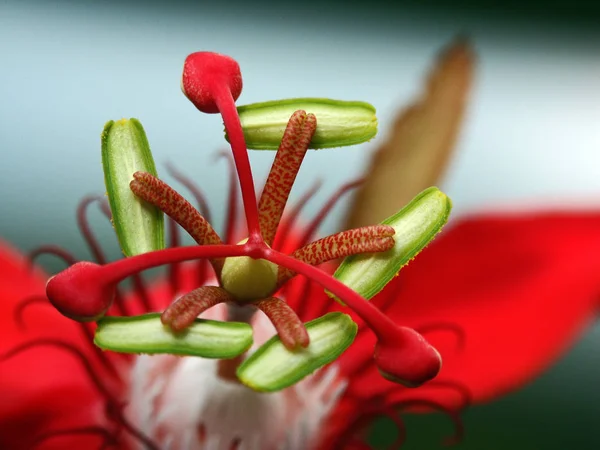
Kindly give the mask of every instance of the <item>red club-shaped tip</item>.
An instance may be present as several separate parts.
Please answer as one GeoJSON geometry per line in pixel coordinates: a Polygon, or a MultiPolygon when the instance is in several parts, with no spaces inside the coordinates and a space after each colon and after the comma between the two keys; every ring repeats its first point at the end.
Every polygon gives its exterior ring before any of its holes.
{"type": "Polygon", "coordinates": [[[96,321],[104,315],[112,303],[115,293],[115,285],[104,283],[100,280],[100,265],[88,262],[78,262],[50,279],[46,286],[46,295],[54,307],[65,316],[81,322],[96,321]]]}
{"type": "Polygon", "coordinates": [[[374,358],[379,371],[385,378],[409,387],[417,387],[434,378],[440,371],[442,362],[441,357],[437,350],[433,347],[418,333],[412,329],[399,326],[397,336],[393,339],[389,336],[378,341],[374,354],[374,358]]]}
{"type": "Polygon", "coordinates": [[[194,105],[201,111],[207,113],[218,113],[219,109],[216,103],[215,96],[224,87],[228,87],[235,102],[242,92],[242,78],[238,63],[229,56],[211,52],[196,52],[188,56],[185,61],[182,78],[182,91],[194,105]]]}

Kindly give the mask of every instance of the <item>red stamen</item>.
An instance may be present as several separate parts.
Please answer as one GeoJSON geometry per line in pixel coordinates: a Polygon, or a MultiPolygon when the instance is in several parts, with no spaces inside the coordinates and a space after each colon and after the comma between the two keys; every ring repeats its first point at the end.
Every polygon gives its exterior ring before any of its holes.
{"type": "MultiPolygon", "coordinates": [[[[298,260],[314,266],[336,259],[358,254],[366,253],[383,252],[389,250],[393,247],[395,242],[393,238],[395,232],[394,228],[384,225],[374,225],[345,231],[331,235],[313,242],[295,251],[291,256],[298,260]]],[[[278,282],[280,284],[284,282],[294,275],[292,271],[279,267],[278,282]]]]}
{"type": "Polygon", "coordinates": [[[188,56],[184,64],[182,86],[185,94],[199,110],[209,113],[220,112],[222,116],[231,146],[241,188],[243,201],[247,222],[250,242],[260,242],[261,239],[256,198],[251,169],[243,133],[235,102],[241,92],[242,80],[239,66],[236,61],[229,57],[215,53],[205,52],[197,52],[188,56]]]}
{"type": "MultiPolygon", "coordinates": [[[[177,192],[167,184],[150,174],[145,172],[137,172],[133,174],[134,180],[131,181],[130,188],[137,196],[154,205],[182,226],[199,245],[216,244],[221,244],[221,240],[210,224],[206,221],[194,207],[177,192]]],[[[215,260],[210,262],[219,276],[224,261],[215,260]]]]}
{"type": "Polygon", "coordinates": [[[56,339],[40,339],[23,343],[0,356],[0,362],[5,361],[37,347],[44,346],[57,347],[65,350],[76,358],[83,368],[86,374],[99,394],[110,403],[117,403],[117,399],[113,395],[110,389],[107,388],[81,350],[69,343],[56,339]]]}
{"type": "Polygon", "coordinates": [[[63,260],[69,266],[74,264],[78,261],[71,253],[57,246],[53,245],[43,245],[31,251],[28,255],[28,259],[32,265],[32,268],[35,260],[38,257],[46,254],[55,256],[63,260]]]}
{"type": "Polygon", "coordinates": [[[449,332],[455,335],[457,340],[457,350],[460,351],[464,350],[466,341],[466,337],[464,331],[458,324],[443,322],[437,322],[433,323],[429,323],[425,325],[419,327],[415,327],[416,331],[424,335],[432,332],[436,332],[440,331],[445,332],[449,332]]]}
{"type": "Polygon", "coordinates": [[[444,413],[452,422],[455,428],[455,435],[444,438],[443,443],[449,446],[459,444],[464,438],[464,425],[459,413],[436,402],[422,399],[416,399],[414,400],[407,400],[399,402],[391,406],[402,411],[405,410],[424,407],[444,413]]]}
{"type": "Polygon", "coordinates": [[[293,113],[289,120],[280,145],[277,152],[258,204],[260,227],[263,238],[267,244],[271,245],[294,182],[309,145],[317,126],[317,122],[315,116],[300,110],[293,113]]]}
{"type": "Polygon", "coordinates": [[[310,341],[308,333],[304,325],[292,308],[287,303],[277,297],[272,297],[252,303],[263,312],[270,320],[274,326],[284,346],[291,351],[295,350],[299,347],[307,347],[310,341]]]}
{"type": "MultiPolygon", "coordinates": [[[[179,279],[180,281],[182,272],[181,263],[174,263],[169,266],[168,276],[170,289],[173,296],[179,291],[179,279]]],[[[179,230],[176,222],[172,219],[169,219],[169,225],[170,239],[169,246],[170,248],[179,247],[180,245],[180,241],[179,230]]]]}
{"type": "Polygon", "coordinates": [[[187,189],[188,189],[194,198],[198,206],[198,210],[208,223],[212,223],[212,218],[210,208],[204,194],[193,181],[184,175],[171,164],[167,162],[166,167],[167,172],[177,181],[183,185],[187,189]]]}
{"type": "MultiPolygon", "coordinates": [[[[144,312],[149,312],[154,311],[150,301],[150,296],[147,289],[143,279],[140,274],[133,274],[132,278],[134,290],[142,305],[144,312]]],[[[115,292],[117,289],[115,286],[115,292]]]]}
{"type": "Polygon", "coordinates": [[[309,242],[325,218],[337,203],[345,194],[361,185],[364,181],[364,179],[359,179],[343,185],[336,191],[318,213],[313,220],[308,226],[300,241],[300,245],[304,245],[309,242]]]}
{"type": "MultiPolygon", "coordinates": [[[[79,325],[84,337],[84,341],[93,351],[110,374],[119,380],[119,375],[114,365],[109,359],[107,354],[93,344],[93,331],[90,329],[88,324],[80,323],[79,325]]],[[[13,313],[15,323],[24,331],[26,328],[23,318],[24,313],[30,306],[37,305],[46,305],[51,306],[46,297],[38,295],[26,298],[17,305],[13,313]]]]}
{"type": "Polygon", "coordinates": [[[221,288],[216,286],[203,286],[188,293],[180,297],[163,312],[161,316],[161,322],[166,325],[169,325],[173,331],[181,331],[190,326],[199,315],[208,309],[220,303],[232,301],[235,300],[228,292],[221,288]]]}
{"type": "Polygon", "coordinates": [[[104,197],[96,196],[85,196],[80,202],[77,208],[77,212],[76,213],[78,226],[90,250],[95,261],[100,264],[104,264],[106,260],[105,256],[96,238],[91,230],[87,217],[87,211],[91,203],[98,201],[99,203],[104,197]]]}

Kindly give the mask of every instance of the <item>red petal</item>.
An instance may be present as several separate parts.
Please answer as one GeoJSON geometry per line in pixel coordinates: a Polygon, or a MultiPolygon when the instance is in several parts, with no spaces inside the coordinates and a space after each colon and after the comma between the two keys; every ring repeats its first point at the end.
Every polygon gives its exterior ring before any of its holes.
{"type": "MultiPolygon", "coordinates": [[[[446,330],[432,331],[425,334],[426,338],[441,351],[444,364],[438,380],[455,382],[469,390],[474,402],[487,401],[522,386],[554,362],[595,318],[600,294],[600,215],[589,213],[551,213],[532,216],[493,216],[468,219],[456,224],[443,233],[407,267],[373,300],[380,305],[395,297],[385,312],[400,324],[418,328],[432,324],[451,324],[461,329],[465,339],[464,349],[459,348],[456,332],[446,330]]],[[[344,408],[337,411],[330,420],[330,436],[346,432],[344,425],[353,422],[348,416],[350,410],[356,414],[383,406],[375,403],[391,404],[410,399],[424,399],[449,407],[456,406],[462,398],[458,390],[448,386],[436,386],[435,381],[418,389],[407,389],[382,379],[364,353],[371,351],[374,340],[370,333],[361,333],[358,341],[338,361],[351,383],[343,400],[344,408]]]]}
{"type": "MultiPolygon", "coordinates": [[[[56,348],[45,346],[26,351],[0,363],[0,448],[21,449],[31,448],[32,440],[36,433],[73,426],[94,425],[99,416],[99,397],[92,388],[80,365],[69,354],[56,348]]],[[[39,338],[57,338],[82,347],[79,328],[75,323],[63,317],[49,305],[39,304],[33,305],[24,312],[23,317],[26,329],[21,331],[14,319],[15,308],[26,298],[36,295],[44,296],[46,276],[39,270],[31,271],[26,258],[7,245],[0,242],[0,356],[21,344],[39,338]]],[[[78,437],[68,441],[72,448],[84,448],[83,443],[98,442],[98,438],[78,437]]],[[[47,445],[53,445],[50,440],[47,445]]]]}

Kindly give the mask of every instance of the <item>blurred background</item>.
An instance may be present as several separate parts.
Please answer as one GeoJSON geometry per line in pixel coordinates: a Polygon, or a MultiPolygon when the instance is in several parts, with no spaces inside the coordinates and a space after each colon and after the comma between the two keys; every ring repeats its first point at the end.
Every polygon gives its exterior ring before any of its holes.
{"type": "MultiPolygon", "coordinates": [[[[600,7],[572,0],[568,9],[549,2],[504,2],[493,7],[484,2],[399,2],[393,7],[386,1],[355,2],[306,0],[300,3],[175,1],[31,1],[1,0],[0,9],[0,237],[25,251],[45,243],[56,243],[83,257],[89,257],[75,223],[75,207],[83,194],[104,192],[98,137],[106,120],[135,116],[144,124],[159,170],[169,161],[201,185],[211,202],[216,229],[221,229],[226,195],[226,164],[213,162],[214,151],[225,148],[220,117],[200,114],[180,92],[180,74],[185,55],[198,50],[211,50],[231,55],[239,61],[244,75],[244,90],[238,104],[290,97],[315,96],[368,101],[378,108],[380,137],[365,145],[308,154],[296,184],[307,186],[318,176],[327,180],[306,211],[314,213],[336,187],[362,171],[370,153],[384,137],[396,114],[420,92],[426,75],[440,49],[458,34],[469,35],[478,55],[475,83],[466,119],[452,163],[442,185],[453,200],[455,217],[481,211],[544,208],[600,207],[600,178],[598,174],[600,137],[600,7]]],[[[600,449],[600,435],[596,432],[600,408],[600,351],[600,329],[591,330],[567,356],[534,383],[490,405],[474,407],[465,414],[467,437],[458,449],[600,449]]],[[[432,415],[408,418],[408,449],[439,448],[441,439],[453,429],[445,417],[432,415]]],[[[111,228],[99,213],[89,215],[103,245],[114,259],[120,254],[111,228]]],[[[251,155],[258,183],[266,176],[273,153],[258,152],[251,155]]],[[[345,210],[341,204],[322,226],[323,233],[336,231],[345,210]]],[[[386,443],[386,422],[377,427],[377,443],[386,443]]],[[[51,271],[62,267],[50,258],[44,262],[51,271]]]]}

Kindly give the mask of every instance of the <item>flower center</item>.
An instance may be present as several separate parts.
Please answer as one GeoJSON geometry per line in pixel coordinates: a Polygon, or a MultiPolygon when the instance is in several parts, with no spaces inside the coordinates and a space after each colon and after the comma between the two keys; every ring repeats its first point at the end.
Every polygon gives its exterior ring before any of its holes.
{"type": "MultiPolygon", "coordinates": [[[[226,258],[222,269],[221,276],[222,287],[232,295],[240,302],[249,302],[265,298],[271,295],[277,289],[278,267],[271,262],[264,259],[256,259],[246,256],[232,257],[226,258]]],[[[246,243],[247,238],[239,243],[240,244],[246,243]]]]}

